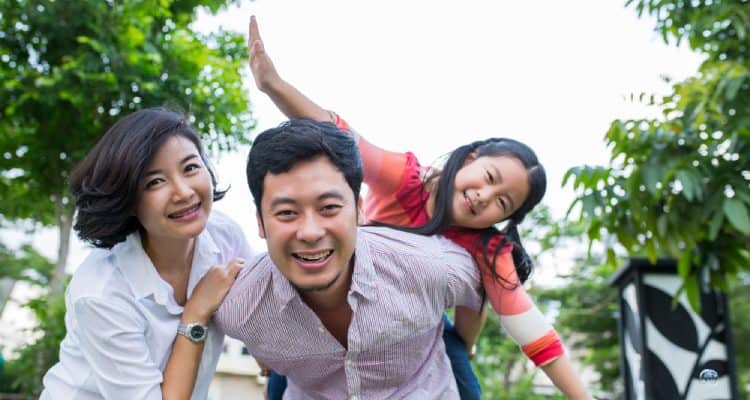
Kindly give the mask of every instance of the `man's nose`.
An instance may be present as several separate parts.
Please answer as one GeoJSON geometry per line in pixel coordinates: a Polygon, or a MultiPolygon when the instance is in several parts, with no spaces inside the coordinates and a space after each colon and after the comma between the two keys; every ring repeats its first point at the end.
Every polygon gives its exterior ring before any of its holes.
{"type": "Polygon", "coordinates": [[[303,242],[310,243],[315,243],[323,237],[325,230],[317,217],[313,215],[305,215],[301,221],[297,231],[297,239],[303,242]]]}

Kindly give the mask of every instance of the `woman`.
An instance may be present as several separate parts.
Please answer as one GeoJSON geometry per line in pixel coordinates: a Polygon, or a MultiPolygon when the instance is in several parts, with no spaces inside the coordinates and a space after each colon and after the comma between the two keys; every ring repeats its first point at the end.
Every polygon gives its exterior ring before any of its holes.
{"type": "Polygon", "coordinates": [[[96,247],[75,272],[66,292],[66,335],[60,347],[60,361],[46,373],[41,399],[205,399],[221,350],[224,336],[209,320],[234,281],[242,263],[253,255],[239,226],[224,215],[212,211],[213,202],[222,198],[226,191],[216,190],[216,179],[206,159],[199,137],[182,115],[165,109],[154,108],[137,111],[121,119],[110,128],[71,174],[71,189],[76,201],[77,219],[74,228],[80,238],[96,247]]]}

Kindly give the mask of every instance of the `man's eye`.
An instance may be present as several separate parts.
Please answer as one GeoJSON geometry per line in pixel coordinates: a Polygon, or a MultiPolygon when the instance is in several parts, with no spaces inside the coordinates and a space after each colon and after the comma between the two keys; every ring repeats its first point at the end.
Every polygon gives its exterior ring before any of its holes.
{"type": "Polygon", "coordinates": [[[342,208],[342,206],[337,204],[330,204],[322,207],[322,209],[321,209],[323,213],[327,213],[329,214],[337,212],[338,210],[342,208]]]}
{"type": "Polygon", "coordinates": [[[294,211],[290,210],[283,210],[276,212],[274,215],[278,217],[290,217],[295,215],[294,211]]]}

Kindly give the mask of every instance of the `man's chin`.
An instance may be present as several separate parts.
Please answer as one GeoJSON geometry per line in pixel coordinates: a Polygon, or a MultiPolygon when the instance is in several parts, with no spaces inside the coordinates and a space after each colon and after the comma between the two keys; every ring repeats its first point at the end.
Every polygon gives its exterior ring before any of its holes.
{"type": "Polygon", "coordinates": [[[333,278],[328,281],[321,282],[317,283],[307,284],[297,284],[292,281],[292,284],[298,292],[303,293],[319,292],[324,291],[332,287],[337,281],[341,275],[341,272],[338,272],[333,278]]]}

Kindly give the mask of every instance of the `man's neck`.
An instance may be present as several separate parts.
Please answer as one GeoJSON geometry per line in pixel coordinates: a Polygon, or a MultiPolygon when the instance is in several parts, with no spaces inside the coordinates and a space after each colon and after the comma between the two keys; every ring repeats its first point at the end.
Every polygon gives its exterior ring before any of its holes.
{"type": "Polygon", "coordinates": [[[348,268],[342,272],[342,274],[332,286],[324,290],[307,292],[301,292],[300,295],[305,303],[309,306],[318,317],[328,331],[344,348],[348,348],[348,330],[352,315],[352,310],[347,299],[351,286],[354,264],[353,259],[348,268]]]}
{"type": "Polygon", "coordinates": [[[299,293],[302,299],[312,310],[317,312],[319,310],[324,312],[334,310],[339,310],[343,307],[348,307],[347,297],[350,289],[354,265],[353,258],[348,268],[346,268],[331,286],[322,290],[304,291],[299,293]]]}

